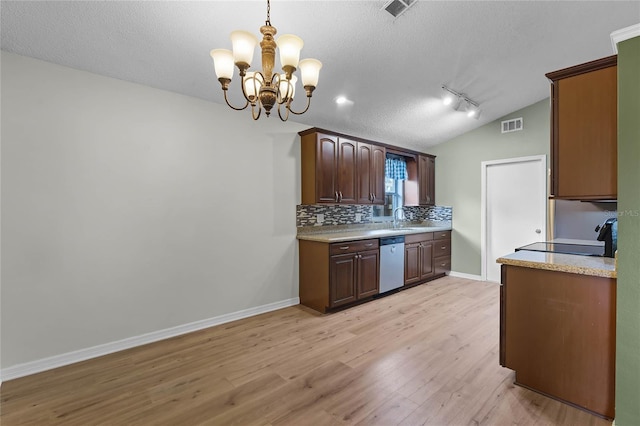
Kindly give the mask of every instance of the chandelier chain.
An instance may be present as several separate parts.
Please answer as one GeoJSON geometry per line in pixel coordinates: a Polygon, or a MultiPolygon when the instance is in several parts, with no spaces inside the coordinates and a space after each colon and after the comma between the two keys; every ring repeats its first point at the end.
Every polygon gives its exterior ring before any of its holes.
{"type": "Polygon", "coordinates": [[[270,17],[270,0],[267,0],[267,16],[266,25],[271,26],[270,17]]]}

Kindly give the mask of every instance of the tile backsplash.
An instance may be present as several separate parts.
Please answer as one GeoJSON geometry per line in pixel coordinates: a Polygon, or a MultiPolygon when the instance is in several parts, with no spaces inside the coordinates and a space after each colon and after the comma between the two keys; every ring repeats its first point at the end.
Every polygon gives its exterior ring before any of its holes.
{"type": "MultiPolygon", "coordinates": [[[[354,224],[365,224],[373,222],[373,206],[367,205],[330,205],[319,204],[317,205],[298,205],[296,208],[296,227],[319,226],[345,225],[354,224]]],[[[406,215],[406,219],[412,221],[421,221],[425,220],[434,221],[452,221],[452,208],[444,206],[406,206],[404,208],[406,215]]]]}

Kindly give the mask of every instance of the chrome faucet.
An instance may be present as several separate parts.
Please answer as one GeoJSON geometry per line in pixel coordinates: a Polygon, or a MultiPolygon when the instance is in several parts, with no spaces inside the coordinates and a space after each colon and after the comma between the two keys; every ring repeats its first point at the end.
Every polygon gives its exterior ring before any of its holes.
{"type": "Polygon", "coordinates": [[[393,227],[396,228],[398,227],[398,223],[397,212],[401,210],[402,214],[403,219],[401,220],[405,220],[406,218],[406,212],[402,206],[398,207],[393,211],[393,227]]]}

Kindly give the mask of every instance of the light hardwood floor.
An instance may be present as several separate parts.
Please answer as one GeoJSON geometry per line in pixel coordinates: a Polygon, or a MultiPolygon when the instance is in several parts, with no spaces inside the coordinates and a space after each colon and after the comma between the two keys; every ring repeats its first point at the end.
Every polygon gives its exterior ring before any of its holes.
{"type": "Polygon", "coordinates": [[[1,389],[1,425],[40,425],[156,425],[318,425],[343,424],[374,425],[611,425],[606,421],[513,384],[513,372],[498,365],[499,288],[497,284],[447,277],[337,313],[321,315],[300,306],[288,308],[4,383],[1,389]]]}

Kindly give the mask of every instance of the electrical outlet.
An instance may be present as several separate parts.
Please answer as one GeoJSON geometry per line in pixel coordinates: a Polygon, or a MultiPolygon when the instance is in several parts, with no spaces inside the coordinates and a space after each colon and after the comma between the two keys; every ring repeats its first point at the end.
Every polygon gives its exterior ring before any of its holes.
{"type": "Polygon", "coordinates": [[[324,214],[317,214],[316,217],[316,221],[319,225],[320,224],[324,222],[324,214]]]}
{"type": "Polygon", "coordinates": [[[356,213],[355,216],[355,221],[357,222],[361,222],[362,218],[362,214],[360,213],[356,213]]]}

